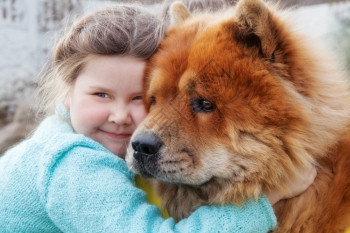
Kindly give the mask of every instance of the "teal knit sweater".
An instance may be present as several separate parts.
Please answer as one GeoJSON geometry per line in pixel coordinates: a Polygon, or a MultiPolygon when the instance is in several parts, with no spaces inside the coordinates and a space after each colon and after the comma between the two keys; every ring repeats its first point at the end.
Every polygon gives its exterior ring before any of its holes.
{"type": "Polygon", "coordinates": [[[177,223],[171,218],[164,220],[156,207],[147,203],[145,193],[141,190],[135,187],[134,174],[129,171],[124,161],[110,152],[100,144],[80,134],[76,134],[68,123],[56,115],[45,119],[31,137],[8,151],[0,159],[0,233],[25,233],[36,232],[40,233],[71,232],[115,233],[128,232],[134,233],[141,232],[232,232],[267,232],[276,226],[276,219],[272,209],[267,199],[263,197],[257,201],[249,201],[244,206],[236,207],[230,205],[222,207],[210,206],[201,207],[188,218],[177,223]]]}

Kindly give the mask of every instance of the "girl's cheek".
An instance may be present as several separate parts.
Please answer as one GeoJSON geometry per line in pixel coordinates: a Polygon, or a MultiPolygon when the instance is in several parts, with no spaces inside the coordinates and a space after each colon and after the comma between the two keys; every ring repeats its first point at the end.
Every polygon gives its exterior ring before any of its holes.
{"type": "MultiPolygon", "coordinates": [[[[109,112],[104,109],[91,109],[91,113],[89,118],[91,118],[91,120],[96,120],[94,121],[101,122],[106,121],[108,120],[109,112]]],[[[88,115],[87,113],[86,115],[88,115]]]]}
{"type": "Polygon", "coordinates": [[[134,109],[133,114],[134,121],[136,125],[138,125],[144,120],[147,115],[147,112],[144,106],[143,105],[141,106],[136,106],[138,107],[134,109]]]}
{"type": "Polygon", "coordinates": [[[103,109],[98,108],[98,106],[91,105],[90,107],[86,107],[82,112],[81,116],[83,121],[88,123],[89,124],[100,124],[104,121],[106,121],[107,115],[103,109]]]}

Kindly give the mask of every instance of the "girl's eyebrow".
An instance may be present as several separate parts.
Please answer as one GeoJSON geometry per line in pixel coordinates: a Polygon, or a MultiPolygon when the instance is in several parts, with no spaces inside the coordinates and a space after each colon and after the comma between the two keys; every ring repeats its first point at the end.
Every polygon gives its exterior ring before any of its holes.
{"type": "Polygon", "coordinates": [[[145,91],[139,91],[135,92],[130,92],[130,94],[137,95],[138,94],[142,95],[144,92],[145,91]]]}
{"type": "MultiPolygon", "coordinates": [[[[97,90],[103,92],[115,92],[115,90],[107,88],[102,86],[94,85],[89,85],[91,86],[87,86],[88,90],[97,90]]],[[[129,95],[143,95],[144,93],[144,91],[142,90],[138,91],[135,91],[129,92],[129,95]]]]}
{"type": "Polygon", "coordinates": [[[114,90],[101,86],[95,85],[91,85],[86,87],[89,89],[90,89],[97,90],[95,89],[99,90],[109,92],[114,90]]]}

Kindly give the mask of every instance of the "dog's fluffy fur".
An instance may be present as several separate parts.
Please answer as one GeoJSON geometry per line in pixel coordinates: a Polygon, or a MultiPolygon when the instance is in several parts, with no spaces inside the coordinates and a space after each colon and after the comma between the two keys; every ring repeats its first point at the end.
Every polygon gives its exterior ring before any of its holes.
{"type": "Polygon", "coordinates": [[[220,13],[204,13],[191,15],[181,3],[174,3],[171,8],[174,24],[169,31],[159,50],[149,63],[146,71],[145,90],[145,100],[150,112],[144,122],[139,126],[134,135],[125,160],[132,170],[146,176],[160,180],[155,182],[166,207],[172,216],[178,219],[184,218],[202,204],[241,204],[245,197],[257,198],[262,192],[273,189],[285,190],[287,181],[298,176],[301,167],[310,164],[316,164],[318,173],[314,183],[302,195],[280,202],[274,206],[278,221],[276,232],[301,232],[320,233],[341,232],[350,226],[350,99],[347,83],[329,59],[311,45],[306,38],[293,31],[293,23],[288,20],[287,14],[259,0],[240,0],[235,8],[220,13]]]}

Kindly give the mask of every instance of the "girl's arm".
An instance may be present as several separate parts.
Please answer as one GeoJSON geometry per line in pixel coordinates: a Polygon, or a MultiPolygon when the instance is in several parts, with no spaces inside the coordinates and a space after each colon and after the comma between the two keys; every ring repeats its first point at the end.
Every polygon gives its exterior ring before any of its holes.
{"type": "Polygon", "coordinates": [[[145,193],[134,185],[134,176],[128,169],[123,160],[105,151],[99,151],[86,147],[75,147],[52,160],[46,172],[42,172],[39,185],[43,193],[42,199],[49,215],[53,222],[64,232],[149,232],[211,232],[267,232],[276,226],[276,218],[266,196],[256,201],[250,201],[240,207],[230,205],[222,207],[212,206],[202,206],[189,217],[176,224],[172,218],[166,220],[162,218],[158,208],[147,203],[145,193]]]}

